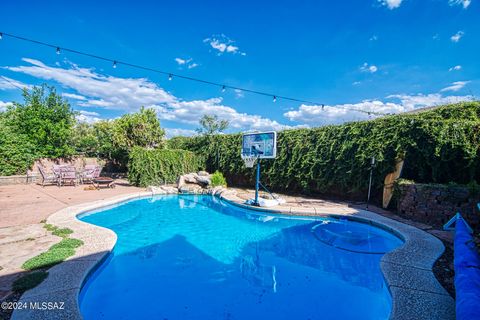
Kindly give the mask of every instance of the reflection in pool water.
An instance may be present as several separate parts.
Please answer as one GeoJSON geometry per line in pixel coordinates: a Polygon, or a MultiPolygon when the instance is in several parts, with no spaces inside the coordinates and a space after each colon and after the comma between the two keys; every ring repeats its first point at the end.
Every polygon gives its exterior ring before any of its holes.
{"type": "MultiPolygon", "coordinates": [[[[388,319],[391,303],[379,266],[381,254],[368,254],[339,249],[318,239],[317,226],[325,221],[336,222],[332,219],[319,219],[293,218],[262,214],[228,205],[212,196],[162,196],[128,202],[115,207],[81,216],[81,220],[111,229],[117,233],[118,241],[112,253],[87,281],[80,295],[81,311],[85,319],[378,319],[388,319]]],[[[350,240],[370,226],[354,222],[343,222],[342,228],[349,228],[350,240]]],[[[381,230],[376,236],[391,249],[401,244],[401,240],[381,230]]],[[[365,243],[361,241],[349,241],[352,245],[365,243]]],[[[335,228],[332,232],[340,234],[335,228]]]]}

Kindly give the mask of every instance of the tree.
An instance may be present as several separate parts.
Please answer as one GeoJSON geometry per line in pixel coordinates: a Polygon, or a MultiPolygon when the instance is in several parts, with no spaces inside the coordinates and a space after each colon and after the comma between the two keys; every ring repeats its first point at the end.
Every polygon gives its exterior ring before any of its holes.
{"type": "Polygon", "coordinates": [[[120,118],[114,121],[113,132],[113,141],[114,145],[124,150],[128,151],[135,146],[151,148],[156,147],[162,147],[164,144],[165,131],[160,127],[160,122],[154,109],[146,109],[142,107],[139,112],[124,115],[120,118]]]}
{"type": "Polygon", "coordinates": [[[217,116],[215,115],[205,115],[200,119],[199,123],[201,127],[196,129],[196,131],[200,134],[207,136],[209,136],[220,133],[227,129],[229,125],[229,121],[225,120],[219,120],[217,116]]]}
{"type": "Polygon", "coordinates": [[[225,120],[219,120],[216,115],[205,115],[200,119],[199,123],[201,127],[196,129],[197,132],[205,137],[205,142],[207,147],[215,156],[214,166],[218,169],[219,167],[219,162],[220,158],[218,146],[218,139],[217,135],[227,129],[229,125],[229,121],[225,120]]]}
{"type": "Polygon", "coordinates": [[[28,169],[36,157],[35,147],[28,139],[25,135],[19,134],[12,131],[12,128],[5,124],[5,117],[4,113],[0,113],[0,175],[4,175],[25,174],[28,169]]]}
{"type": "Polygon", "coordinates": [[[73,128],[76,122],[75,118],[76,114],[72,109],[66,100],[56,93],[55,89],[46,85],[38,87],[34,87],[30,90],[24,89],[23,95],[24,103],[14,103],[13,106],[8,107],[5,113],[5,125],[10,128],[12,134],[21,135],[33,145],[38,156],[43,157],[56,158],[61,157],[70,156],[75,152],[72,146],[73,128]]]}

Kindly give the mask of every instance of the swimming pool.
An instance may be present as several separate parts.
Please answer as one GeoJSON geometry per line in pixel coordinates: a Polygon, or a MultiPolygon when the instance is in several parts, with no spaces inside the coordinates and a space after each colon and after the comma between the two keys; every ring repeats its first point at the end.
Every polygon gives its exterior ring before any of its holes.
{"type": "Polygon", "coordinates": [[[391,299],[380,269],[380,259],[383,253],[401,245],[402,241],[386,231],[364,223],[328,218],[307,218],[276,215],[238,208],[211,196],[171,195],[139,199],[80,215],[80,220],[108,228],[116,232],[118,239],[113,251],[97,270],[88,278],[80,293],[79,302],[84,319],[388,319],[391,307],[391,299]]]}

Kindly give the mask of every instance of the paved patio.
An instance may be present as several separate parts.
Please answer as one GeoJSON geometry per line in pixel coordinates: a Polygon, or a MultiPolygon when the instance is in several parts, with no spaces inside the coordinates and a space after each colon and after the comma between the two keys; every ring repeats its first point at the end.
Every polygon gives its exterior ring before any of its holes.
{"type": "Polygon", "coordinates": [[[103,188],[99,190],[86,190],[91,185],[81,185],[76,187],[70,186],[56,187],[58,186],[48,186],[42,187],[38,185],[34,184],[0,186],[0,228],[38,223],[46,218],[54,212],[69,206],[92,201],[101,200],[118,195],[136,192],[143,189],[134,187],[127,184],[126,181],[117,180],[116,188],[103,188]]]}

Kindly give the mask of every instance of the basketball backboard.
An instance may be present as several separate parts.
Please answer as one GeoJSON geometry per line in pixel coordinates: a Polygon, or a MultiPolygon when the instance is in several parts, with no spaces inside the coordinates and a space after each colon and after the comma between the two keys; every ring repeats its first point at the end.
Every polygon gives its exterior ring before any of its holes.
{"type": "Polygon", "coordinates": [[[243,135],[242,142],[242,147],[241,154],[242,158],[254,156],[258,156],[259,159],[272,159],[276,157],[276,149],[277,135],[275,131],[268,131],[270,132],[247,133],[243,135]]]}

